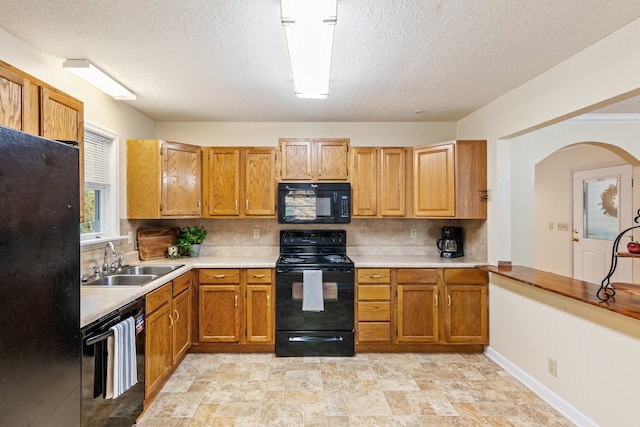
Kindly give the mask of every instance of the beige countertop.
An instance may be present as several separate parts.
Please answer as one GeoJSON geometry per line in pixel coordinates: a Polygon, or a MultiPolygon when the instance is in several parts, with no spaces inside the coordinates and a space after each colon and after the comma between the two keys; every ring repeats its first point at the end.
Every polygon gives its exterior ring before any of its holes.
{"type": "MultiPolygon", "coordinates": [[[[136,263],[134,264],[171,265],[182,265],[184,266],[143,286],[135,287],[103,287],[81,286],[80,326],[84,327],[128,303],[143,296],[179,276],[195,268],[274,268],[278,256],[251,257],[233,256],[220,256],[212,257],[180,258],[176,260],[160,259],[136,263]]],[[[349,255],[357,268],[472,268],[479,265],[485,265],[485,262],[464,258],[445,259],[438,256],[417,256],[349,255]]]]}

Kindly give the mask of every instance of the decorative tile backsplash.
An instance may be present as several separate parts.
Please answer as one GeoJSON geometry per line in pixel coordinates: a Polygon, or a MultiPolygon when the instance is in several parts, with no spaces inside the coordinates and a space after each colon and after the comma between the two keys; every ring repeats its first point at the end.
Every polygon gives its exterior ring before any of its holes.
{"type": "MultiPolygon", "coordinates": [[[[325,229],[345,229],[347,233],[347,251],[349,255],[438,255],[436,240],[441,237],[441,226],[459,226],[463,228],[463,240],[465,256],[482,261],[487,260],[486,220],[386,219],[352,219],[351,224],[337,225],[323,225],[318,228],[325,229]],[[416,238],[411,238],[411,229],[416,229],[416,238]]],[[[126,235],[130,230],[135,238],[138,228],[149,227],[179,227],[197,225],[207,230],[207,236],[201,248],[201,256],[236,256],[269,255],[277,256],[279,252],[279,233],[280,229],[313,228],[309,226],[295,226],[279,223],[274,219],[182,219],[180,220],[121,220],[121,234],[126,235]]],[[[90,272],[90,265],[101,265],[105,249],[96,249],[81,252],[82,273],[90,272]]],[[[137,249],[133,243],[129,244],[126,240],[115,246],[118,254],[130,254],[137,249]]]]}

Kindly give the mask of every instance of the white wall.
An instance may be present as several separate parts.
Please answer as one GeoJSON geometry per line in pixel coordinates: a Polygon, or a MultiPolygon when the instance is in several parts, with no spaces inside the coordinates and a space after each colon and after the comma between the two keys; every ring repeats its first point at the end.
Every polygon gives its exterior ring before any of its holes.
{"type": "MultiPolygon", "coordinates": [[[[639,19],[475,112],[458,122],[457,135],[459,139],[482,138],[488,140],[488,177],[491,194],[488,224],[489,261],[520,259],[531,263],[530,249],[523,247],[533,241],[533,201],[536,163],[564,146],[583,141],[600,141],[617,145],[640,159],[640,146],[637,142],[637,130],[600,129],[596,127],[559,125],[511,140],[515,137],[634,94],[640,94],[640,50],[637,42],[640,38],[640,23],[639,19]]],[[[622,426],[637,424],[636,399],[640,382],[637,360],[640,350],[639,321],[569,299],[536,290],[527,285],[490,275],[490,346],[487,353],[504,362],[509,369],[560,405],[581,425],[622,426]],[[559,361],[557,380],[545,372],[548,355],[559,361]]]]}
{"type": "Polygon", "coordinates": [[[520,377],[530,386],[556,404],[576,408],[582,413],[572,419],[580,425],[590,425],[589,419],[602,427],[617,427],[638,425],[637,399],[640,394],[640,370],[637,365],[640,352],[640,328],[637,320],[611,312],[501,277],[493,276],[490,292],[491,315],[490,324],[491,349],[497,352],[525,376],[520,377]],[[557,361],[557,377],[551,376],[547,371],[548,356],[557,361]]]}
{"type": "Polygon", "coordinates": [[[351,146],[416,146],[455,139],[455,122],[429,122],[425,123],[403,122],[376,123],[372,122],[361,123],[345,122],[311,122],[307,123],[275,122],[161,122],[157,124],[156,138],[206,146],[218,145],[227,146],[278,146],[278,138],[301,138],[305,137],[328,138],[350,137],[351,146]]]}
{"type": "MultiPolygon", "coordinates": [[[[532,245],[512,245],[514,251],[522,249],[521,253],[515,254],[513,258],[517,264],[530,266],[546,271],[571,277],[572,273],[573,235],[572,231],[573,215],[572,199],[573,195],[573,172],[612,165],[619,165],[624,161],[611,151],[598,146],[581,144],[554,153],[535,165],[534,226],[527,228],[533,232],[533,252],[532,245]],[[558,223],[569,224],[568,230],[558,230],[558,223]],[[549,229],[549,222],[554,226],[549,229]],[[528,259],[533,254],[533,260],[528,259]]],[[[515,230],[513,238],[518,240],[519,230],[515,230]]],[[[513,220],[516,227],[521,224],[513,220]]]]}

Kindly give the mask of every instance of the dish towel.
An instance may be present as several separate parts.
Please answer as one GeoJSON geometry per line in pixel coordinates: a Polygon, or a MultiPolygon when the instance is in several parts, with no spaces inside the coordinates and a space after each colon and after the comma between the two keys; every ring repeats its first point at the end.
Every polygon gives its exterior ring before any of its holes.
{"type": "Polygon", "coordinates": [[[111,327],[113,335],[108,338],[107,343],[108,350],[106,398],[117,398],[131,387],[137,383],[136,347],[135,344],[135,322],[133,317],[129,317],[123,321],[111,327]]]}
{"type": "Polygon", "coordinates": [[[303,287],[302,310],[305,311],[315,311],[317,312],[324,311],[323,286],[323,281],[322,270],[303,270],[303,287]]]}

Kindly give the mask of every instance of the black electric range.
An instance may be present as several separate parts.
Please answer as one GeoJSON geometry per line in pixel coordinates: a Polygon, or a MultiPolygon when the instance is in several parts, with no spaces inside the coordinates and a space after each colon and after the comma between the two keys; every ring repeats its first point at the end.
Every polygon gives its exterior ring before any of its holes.
{"type": "Polygon", "coordinates": [[[276,263],[276,356],[354,356],[354,262],[346,255],[346,230],[281,230],[280,235],[280,256],[276,263]],[[315,286],[321,297],[317,298],[313,309],[304,308],[310,295],[307,290],[315,286]],[[315,283],[308,277],[315,277],[315,283]]]}

